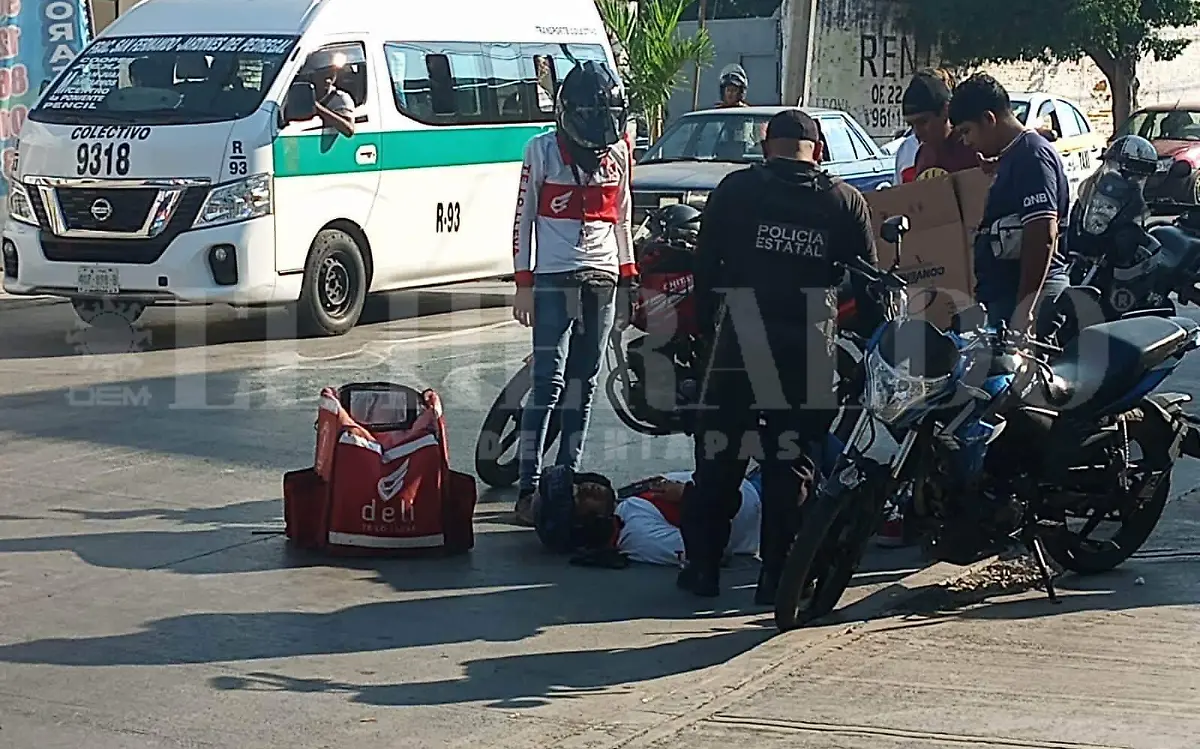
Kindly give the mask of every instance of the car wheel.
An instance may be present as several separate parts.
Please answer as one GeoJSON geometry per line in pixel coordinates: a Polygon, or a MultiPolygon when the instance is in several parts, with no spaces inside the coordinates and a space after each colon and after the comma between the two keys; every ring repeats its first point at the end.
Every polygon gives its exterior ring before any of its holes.
{"type": "Polygon", "coordinates": [[[362,312],[366,296],[366,272],[361,250],[352,236],[342,230],[328,229],[320,232],[314,240],[306,264],[303,286],[298,306],[300,331],[302,335],[323,336],[336,336],[345,334],[357,324],[362,312]]]}

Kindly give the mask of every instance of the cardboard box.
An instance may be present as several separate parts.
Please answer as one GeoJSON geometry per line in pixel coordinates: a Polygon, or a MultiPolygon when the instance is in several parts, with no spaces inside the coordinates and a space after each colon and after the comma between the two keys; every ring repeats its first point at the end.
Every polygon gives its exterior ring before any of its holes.
{"type": "Polygon", "coordinates": [[[899,273],[910,284],[910,315],[927,319],[941,327],[948,326],[954,314],[972,303],[974,283],[971,246],[968,242],[961,205],[967,205],[972,211],[986,199],[986,186],[980,194],[980,181],[975,178],[957,179],[957,174],[914,182],[865,195],[870,206],[881,266],[889,267],[895,256],[895,246],[878,239],[880,228],[885,220],[896,215],[907,215],[910,221],[910,230],[902,242],[899,273]]]}
{"type": "Polygon", "coordinates": [[[984,216],[987,195],[994,178],[987,175],[979,168],[953,174],[953,179],[957,198],[964,226],[969,265],[973,277],[974,240],[984,216]]]}

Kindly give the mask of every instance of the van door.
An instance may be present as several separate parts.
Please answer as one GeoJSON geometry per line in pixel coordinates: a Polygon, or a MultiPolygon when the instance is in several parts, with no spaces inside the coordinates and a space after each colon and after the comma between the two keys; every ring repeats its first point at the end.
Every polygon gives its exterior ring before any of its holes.
{"type": "MultiPolygon", "coordinates": [[[[339,70],[334,83],[337,90],[349,96],[353,103],[354,135],[349,137],[326,125],[318,118],[303,122],[288,123],[274,143],[276,235],[276,266],[281,275],[303,273],[309,248],[317,233],[331,221],[342,220],[361,228],[373,245],[371,227],[373,208],[380,185],[381,144],[380,139],[380,103],[373,77],[381,74],[369,62],[364,38],[332,39],[311,55],[297,76],[296,81],[313,80],[315,71],[311,67],[334,61],[339,70]]],[[[339,98],[337,93],[323,93],[321,82],[317,82],[318,99],[331,103],[339,98]]]]}

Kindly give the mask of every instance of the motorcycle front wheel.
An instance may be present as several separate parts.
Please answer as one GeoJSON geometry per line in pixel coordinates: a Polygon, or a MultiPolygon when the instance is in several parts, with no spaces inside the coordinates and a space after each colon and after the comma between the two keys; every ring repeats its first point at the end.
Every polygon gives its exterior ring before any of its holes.
{"type": "MultiPolygon", "coordinates": [[[[480,480],[494,488],[508,487],[516,483],[519,477],[519,466],[518,457],[521,417],[531,386],[531,365],[527,363],[514,375],[502,390],[485,417],[475,450],[475,471],[480,480]]],[[[559,411],[555,410],[551,415],[549,427],[543,449],[547,454],[558,438],[561,428],[559,411]]]]}
{"type": "MultiPolygon", "coordinates": [[[[775,620],[779,631],[787,631],[804,626],[831,613],[848,587],[852,578],[881,517],[882,506],[877,489],[872,489],[870,481],[861,481],[855,488],[832,492],[823,490],[810,502],[803,506],[801,527],[787,557],[776,594],[775,620]]],[[[837,481],[836,475],[828,480],[837,481]]]]}

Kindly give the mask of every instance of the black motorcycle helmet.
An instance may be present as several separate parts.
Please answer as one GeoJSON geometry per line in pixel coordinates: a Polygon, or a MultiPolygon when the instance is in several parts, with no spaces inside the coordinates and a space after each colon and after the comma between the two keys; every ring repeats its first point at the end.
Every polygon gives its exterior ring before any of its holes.
{"type": "Polygon", "coordinates": [[[559,130],[571,143],[580,149],[600,154],[621,140],[625,133],[629,108],[620,82],[604,63],[589,60],[576,65],[563,80],[556,98],[556,123],[559,130]]]}
{"type": "Polygon", "coordinates": [[[673,247],[693,249],[697,240],[702,215],[701,211],[690,205],[679,203],[661,209],[651,216],[647,227],[652,238],[673,247]]]}
{"type": "Polygon", "coordinates": [[[1131,177],[1146,178],[1154,175],[1157,169],[1159,158],[1156,148],[1146,139],[1135,135],[1126,135],[1114,141],[1105,152],[1103,159],[1124,174],[1131,177]]]}

